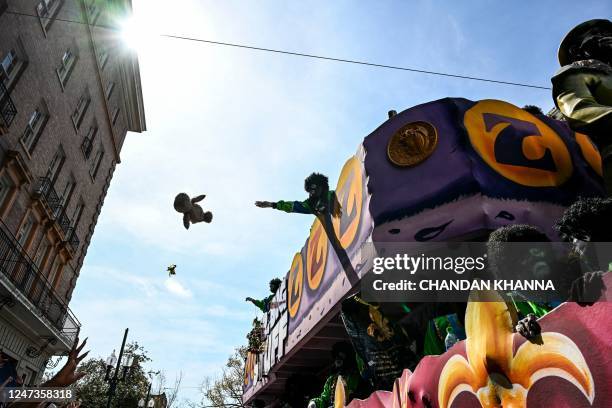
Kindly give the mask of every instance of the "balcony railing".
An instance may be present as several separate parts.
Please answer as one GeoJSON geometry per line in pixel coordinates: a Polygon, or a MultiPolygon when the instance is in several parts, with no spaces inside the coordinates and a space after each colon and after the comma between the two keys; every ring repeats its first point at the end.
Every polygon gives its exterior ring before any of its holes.
{"type": "Polygon", "coordinates": [[[66,237],[65,241],[69,244],[73,251],[75,251],[78,249],[80,242],[75,230],[74,227],[70,227],[66,233],[65,237],[66,237]]]}
{"type": "Polygon", "coordinates": [[[62,213],[62,201],[61,199],[53,187],[51,180],[47,177],[41,177],[35,190],[35,194],[40,197],[44,199],[44,200],[50,209],[52,214],[56,216],[62,213]]]}
{"type": "Polygon", "coordinates": [[[70,220],[66,214],[64,208],[62,208],[60,214],[56,216],[56,221],[57,223],[60,227],[63,232],[65,237],[68,237],[71,224],[70,220]]]}
{"type": "Polygon", "coordinates": [[[43,274],[39,271],[37,266],[29,257],[4,223],[0,222],[0,273],[12,283],[38,310],[42,316],[70,342],[73,341],[81,325],[65,302],[61,299],[43,274]]]}
{"type": "Polygon", "coordinates": [[[3,82],[3,77],[4,76],[0,75],[0,128],[7,130],[16,116],[17,112],[16,108],[6,87],[3,82]]]}

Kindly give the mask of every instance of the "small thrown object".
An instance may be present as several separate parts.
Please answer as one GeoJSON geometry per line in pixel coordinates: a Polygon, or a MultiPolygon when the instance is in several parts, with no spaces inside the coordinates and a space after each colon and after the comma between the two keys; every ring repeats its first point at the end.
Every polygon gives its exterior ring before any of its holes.
{"type": "Polygon", "coordinates": [[[201,206],[195,203],[203,200],[207,195],[201,195],[197,196],[192,199],[185,193],[179,193],[175,198],[174,203],[174,207],[176,211],[183,214],[183,224],[186,229],[189,229],[190,224],[202,222],[211,223],[213,216],[210,211],[204,211],[201,206]]]}
{"type": "Polygon", "coordinates": [[[169,277],[175,275],[176,275],[176,273],[175,268],[176,270],[176,266],[177,265],[173,264],[169,266],[168,267],[167,269],[169,277]]]}

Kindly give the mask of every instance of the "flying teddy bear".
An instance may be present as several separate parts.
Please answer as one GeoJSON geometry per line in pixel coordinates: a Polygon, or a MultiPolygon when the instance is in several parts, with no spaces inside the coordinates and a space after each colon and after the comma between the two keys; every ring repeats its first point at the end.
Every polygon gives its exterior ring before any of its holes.
{"type": "Polygon", "coordinates": [[[175,198],[174,203],[174,207],[176,211],[183,214],[183,224],[186,229],[189,229],[190,224],[202,222],[211,223],[213,216],[209,210],[205,212],[201,206],[195,203],[203,200],[207,195],[200,195],[192,199],[185,193],[179,193],[175,198]]]}

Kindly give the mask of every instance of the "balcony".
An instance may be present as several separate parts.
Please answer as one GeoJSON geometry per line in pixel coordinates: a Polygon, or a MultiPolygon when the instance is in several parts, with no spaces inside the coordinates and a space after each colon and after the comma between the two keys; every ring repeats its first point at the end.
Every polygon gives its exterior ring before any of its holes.
{"type": "Polygon", "coordinates": [[[56,217],[57,215],[62,213],[62,201],[61,199],[55,190],[50,179],[47,177],[41,177],[35,189],[35,195],[42,200],[48,207],[53,217],[56,217]]]}
{"type": "Polygon", "coordinates": [[[1,74],[0,77],[0,134],[6,133],[17,113],[16,108],[10,96],[10,94],[3,82],[1,74]]]}
{"type": "Polygon", "coordinates": [[[37,310],[41,316],[71,344],[78,332],[80,324],[65,302],[60,298],[44,275],[38,269],[36,265],[25,252],[4,223],[0,222],[0,275],[14,286],[19,293],[21,297],[25,297],[37,310]]]}
{"type": "Polygon", "coordinates": [[[70,227],[66,233],[65,238],[66,236],[65,240],[71,248],[74,253],[78,248],[80,243],[80,241],[75,231],[74,227],[70,227]]]}

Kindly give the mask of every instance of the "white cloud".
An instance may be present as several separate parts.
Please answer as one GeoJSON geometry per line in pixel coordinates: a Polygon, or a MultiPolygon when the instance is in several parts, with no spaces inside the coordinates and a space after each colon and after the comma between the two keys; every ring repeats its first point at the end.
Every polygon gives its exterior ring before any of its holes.
{"type": "Polygon", "coordinates": [[[192,298],[192,292],[188,289],[183,286],[179,281],[171,277],[165,280],[164,285],[168,291],[170,293],[179,297],[184,298],[192,298]]]}

